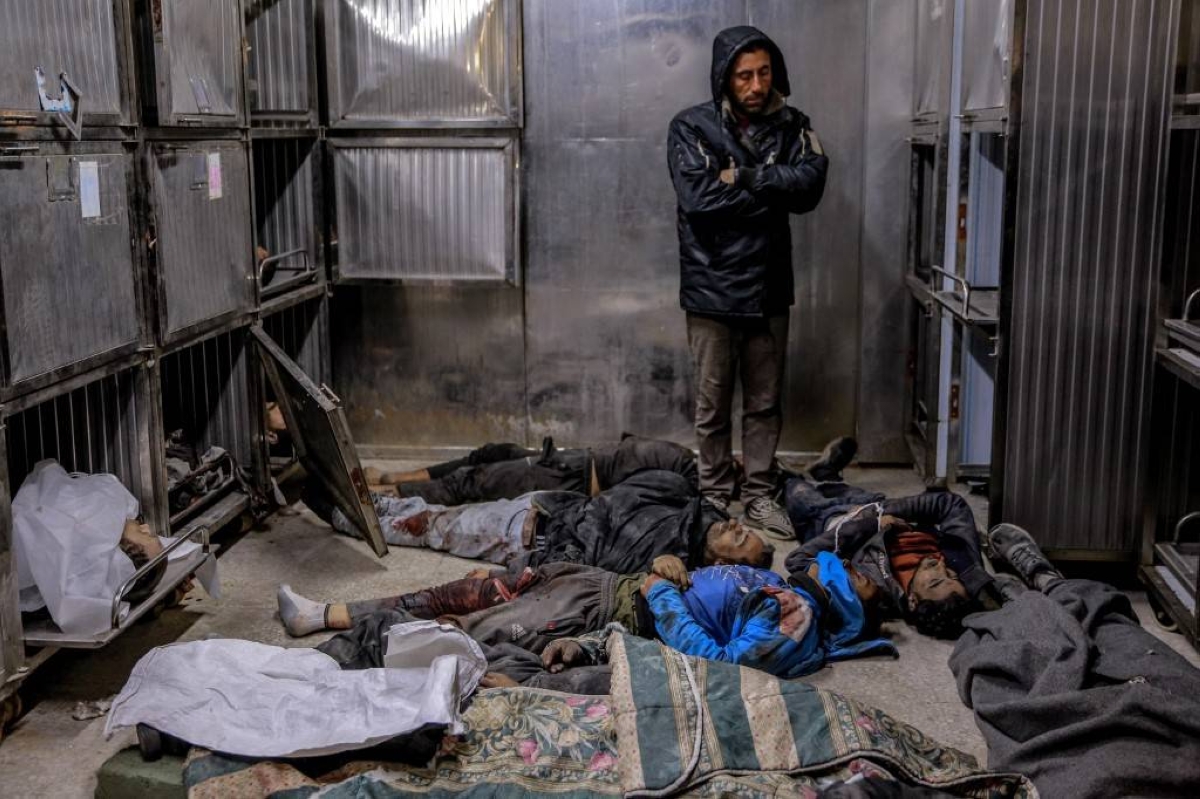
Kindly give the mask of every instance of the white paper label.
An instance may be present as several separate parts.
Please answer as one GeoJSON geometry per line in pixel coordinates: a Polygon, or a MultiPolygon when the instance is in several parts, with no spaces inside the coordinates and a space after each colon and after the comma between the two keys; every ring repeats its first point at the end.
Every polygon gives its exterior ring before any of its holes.
{"type": "Polygon", "coordinates": [[[207,157],[208,173],[208,195],[210,200],[220,199],[223,195],[222,177],[221,158],[220,153],[209,153],[207,157]]]}
{"type": "Polygon", "coordinates": [[[79,165],[79,190],[81,214],[84,219],[93,219],[101,216],[98,162],[92,161],[81,161],[79,165]]]}

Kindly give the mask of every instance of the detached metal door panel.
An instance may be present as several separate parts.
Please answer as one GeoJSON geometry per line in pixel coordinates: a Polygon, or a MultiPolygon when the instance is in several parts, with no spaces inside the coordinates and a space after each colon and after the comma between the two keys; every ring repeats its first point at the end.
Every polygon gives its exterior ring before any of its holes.
{"type": "Polygon", "coordinates": [[[480,282],[517,282],[516,218],[516,142],[508,138],[474,139],[445,138],[397,140],[331,140],[337,210],[338,259],[337,278],[346,281],[374,280],[480,282]]]}
{"type": "Polygon", "coordinates": [[[39,67],[44,71],[47,94],[55,100],[59,97],[59,75],[65,72],[79,91],[85,124],[128,122],[128,105],[121,73],[121,39],[118,35],[124,16],[116,13],[114,0],[0,0],[0,117],[10,117],[25,124],[53,125],[55,114],[43,113],[34,70],[39,67]]]}
{"type": "Polygon", "coordinates": [[[252,220],[247,155],[241,143],[215,143],[188,145],[161,143],[151,145],[150,164],[157,237],[157,255],[161,297],[165,304],[162,335],[169,339],[191,327],[230,314],[252,310],[254,303],[251,233],[252,220]]]}
{"type": "MultiPolygon", "coordinates": [[[[154,53],[156,63],[159,125],[203,125],[213,127],[237,127],[244,118],[242,83],[243,79],[242,39],[244,30],[240,4],[237,0],[161,0],[161,27],[155,29],[154,53]]],[[[153,24],[160,25],[156,17],[153,24]]]]}
{"type": "Polygon", "coordinates": [[[8,383],[12,384],[139,341],[139,326],[128,202],[132,156],[113,145],[107,152],[45,155],[38,153],[5,158],[0,147],[0,263],[7,342],[8,383]]]}
{"type": "Polygon", "coordinates": [[[334,505],[344,513],[379,557],[384,557],[388,551],[340,401],[325,385],[317,386],[309,377],[258,324],[251,328],[264,369],[279,402],[298,457],[308,474],[319,482],[334,505]]]}

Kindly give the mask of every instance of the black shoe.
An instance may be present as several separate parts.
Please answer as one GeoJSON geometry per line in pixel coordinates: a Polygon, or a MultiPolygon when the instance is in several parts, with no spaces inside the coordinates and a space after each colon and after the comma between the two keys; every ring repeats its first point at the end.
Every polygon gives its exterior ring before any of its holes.
{"type": "Polygon", "coordinates": [[[993,586],[1000,599],[1002,604],[1007,604],[1022,594],[1026,593],[1029,589],[1020,579],[1012,575],[1006,574],[998,574],[993,576],[993,586]]]}
{"type": "Polygon", "coordinates": [[[1006,561],[1017,573],[1028,586],[1041,590],[1048,581],[1062,578],[1062,574],[1053,566],[1028,532],[1013,524],[1004,523],[994,526],[988,535],[991,551],[994,557],[1006,561]]]}
{"type": "Polygon", "coordinates": [[[842,478],[841,471],[848,466],[853,459],[857,451],[857,441],[852,437],[845,436],[835,439],[827,444],[823,450],[819,459],[810,465],[807,471],[813,479],[819,482],[840,482],[842,478]]]}

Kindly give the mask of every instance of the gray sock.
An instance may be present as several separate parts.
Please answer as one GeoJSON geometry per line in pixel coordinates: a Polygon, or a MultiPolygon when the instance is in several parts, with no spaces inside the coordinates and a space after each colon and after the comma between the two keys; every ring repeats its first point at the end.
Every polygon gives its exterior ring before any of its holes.
{"type": "Polygon", "coordinates": [[[326,615],[328,605],[310,600],[294,592],[289,585],[283,584],[278,588],[277,599],[280,617],[289,635],[296,637],[307,635],[327,628],[326,615]]]}

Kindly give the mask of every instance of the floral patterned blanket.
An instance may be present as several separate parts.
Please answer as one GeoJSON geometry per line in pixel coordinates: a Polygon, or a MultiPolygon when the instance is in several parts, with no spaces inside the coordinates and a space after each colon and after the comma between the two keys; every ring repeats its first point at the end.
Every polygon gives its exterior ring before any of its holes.
{"type": "Polygon", "coordinates": [[[979,797],[1037,797],[1033,786],[1018,776],[984,773],[970,756],[932,741],[918,730],[839,695],[749,669],[688,657],[653,642],[615,632],[607,644],[614,677],[610,697],[585,697],[527,688],[480,690],[464,716],[466,733],[444,739],[431,766],[420,768],[362,759],[332,765],[300,761],[253,761],[192,749],[185,766],[184,780],[191,799],[291,799],[313,796],[347,799],[351,797],[524,796],[566,797],[635,794],[708,796],[817,797],[824,786],[862,774],[933,787],[953,795],[979,797]]]}

